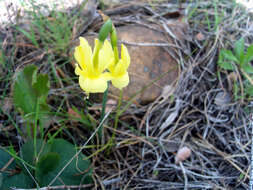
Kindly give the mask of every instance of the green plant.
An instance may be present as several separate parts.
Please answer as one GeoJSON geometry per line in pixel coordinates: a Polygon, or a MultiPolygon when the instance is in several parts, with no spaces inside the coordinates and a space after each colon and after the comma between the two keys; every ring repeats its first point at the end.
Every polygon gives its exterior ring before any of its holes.
{"type": "Polygon", "coordinates": [[[237,41],[236,42],[232,51],[226,49],[222,49],[220,52],[218,62],[219,67],[225,70],[232,71],[233,71],[237,74],[241,73],[243,77],[238,77],[239,79],[241,78],[241,80],[234,80],[234,95],[236,99],[239,97],[239,93],[238,86],[240,86],[241,90],[241,98],[245,98],[242,96],[244,96],[243,91],[245,91],[245,96],[246,94],[249,98],[253,96],[253,67],[251,63],[253,59],[253,44],[252,44],[247,48],[246,53],[244,52],[245,48],[245,43],[243,38],[242,38],[237,41]]]}
{"type": "MultiPolygon", "coordinates": [[[[12,160],[13,154],[11,151],[5,151],[0,148],[0,168],[5,168],[0,171],[0,178],[2,175],[2,186],[0,182],[0,190],[9,190],[13,187],[22,188],[36,188],[48,186],[52,181],[55,177],[68,162],[76,152],[75,146],[65,140],[61,139],[55,139],[49,142],[45,143],[41,139],[37,139],[36,146],[33,141],[27,141],[22,147],[19,154],[19,157],[14,156],[19,159],[12,160]],[[34,150],[34,145],[38,151],[37,155],[34,150]]],[[[92,170],[90,166],[90,162],[84,154],[80,153],[79,155],[75,157],[73,161],[68,165],[55,182],[51,185],[55,186],[64,184],[67,185],[78,185],[87,184],[92,182],[91,173],[92,175],[92,170]]]]}
{"type": "MultiPolygon", "coordinates": [[[[47,74],[38,74],[38,68],[34,65],[27,66],[21,71],[17,73],[14,83],[13,94],[13,101],[16,109],[21,112],[22,116],[27,122],[28,126],[32,127],[34,134],[37,134],[37,124],[39,124],[41,131],[45,125],[45,124],[49,116],[50,109],[46,101],[50,87],[48,76],[47,74]]],[[[27,133],[31,136],[30,132],[29,127],[27,133]]]]}

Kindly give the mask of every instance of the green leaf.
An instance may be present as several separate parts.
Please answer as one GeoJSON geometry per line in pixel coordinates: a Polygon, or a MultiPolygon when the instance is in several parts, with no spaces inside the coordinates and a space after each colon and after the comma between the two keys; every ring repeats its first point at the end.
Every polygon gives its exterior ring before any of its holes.
{"type": "MultiPolygon", "coordinates": [[[[63,180],[65,185],[77,185],[90,183],[92,182],[90,164],[89,160],[86,159],[86,156],[81,153],[65,168],[64,172],[58,177],[62,180],[57,179],[52,185],[61,185],[63,180]]],[[[50,152],[54,152],[59,154],[60,158],[58,166],[54,170],[43,175],[37,175],[36,177],[42,186],[47,186],[54,178],[58,173],[76,153],[75,146],[70,143],[69,142],[62,139],[54,139],[51,144],[50,147],[50,152]]]]}
{"type": "Polygon", "coordinates": [[[233,91],[234,99],[237,100],[238,100],[239,97],[238,96],[239,91],[238,84],[235,82],[234,81],[233,87],[233,91]]]}
{"type": "MultiPolygon", "coordinates": [[[[222,69],[229,70],[233,70],[235,69],[233,64],[231,62],[227,62],[225,59],[225,57],[226,57],[230,58],[229,54],[230,55],[232,55],[231,57],[232,57],[232,60],[234,56],[233,55],[231,51],[223,49],[222,49],[219,54],[218,64],[222,69]]],[[[234,60],[238,61],[237,60],[236,57],[234,60]]]]}
{"type": "Polygon", "coordinates": [[[243,69],[246,73],[253,74],[253,68],[251,64],[249,63],[247,63],[243,65],[242,64],[241,69],[243,69]]]}
{"type": "Polygon", "coordinates": [[[252,97],[253,95],[253,86],[249,86],[246,88],[245,89],[246,94],[252,97]]]}
{"type": "Polygon", "coordinates": [[[37,167],[36,168],[38,172],[42,174],[46,174],[51,171],[52,171],[58,166],[60,158],[59,154],[54,152],[50,152],[46,154],[41,157],[37,164],[37,167]]]}
{"type": "Polygon", "coordinates": [[[230,50],[227,50],[223,49],[223,51],[222,49],[220,53],[224,61],[225,60],[232,61],[238,63],[238,60],[230,50]]]}
{"type": "MultiPolygon", "coordinates": [[[[5,151],[1,149],[0,150],[0,168],[3,168],[6,164],[7,163],[11,160],[12,156],[8,153],[5,151]]],[[[10,169],[14,169],[15,167],[15,162],[16,161],[12,162],[11,163],[8,167],[10,169]]]]}
{"type": "Polygon", "coordinates": [[[31,85],[33,74],[37,71],[37,67],[33,65],[32,65],[25,67],[23,71],[19,72],[15,81],[14,88],[13,96],[15,107],[22,110],[24,113],[25,114],[29,113],[35,110],[36,101],[36,97],[34,93],[33,89],[31,85]]]}
{"type": "Polygon", "coordinates": [[[234,51],[237,58],[240,62],[241,63],[243,63],[244,55],[244,45],[245,47],[244,43],[245,45],[244,40],[244,38],[241,38],[237,41],[236,42],[234,47],[234,51]]]}
{"type": "Polygon", "coordinates": [[[3,178],[3,176],[1,172],[0,174],[0,188],[2,186],[3,178]]]}
{"type": "MultiPolygon", "coordinates": [[[[15,174],[16,168],[16,164],[14,159],[3,172],[0,172],[0,189],[3,190],[11,190],[11,187],[24,188],[30,188],[34,187],[34,184],[31,178],[28,176],[21,170],[21,172],[15,174]]],[[[7,163],[11,160],[12,156],[8,153],[1,149],[0,150],[0,168],[1,168],[5,167],[7,163]]]]}
{"type": "Polygon", "coordinates": [[[48,113],[50,110],[46,102],[46,99],[48,95],[49,89],[49,82],[48,77],[49,76],[40,74],[41,75],[37,75],[37,67],[34,65],[29,65],[17,74],[17,76],[15,80],[13,93],[13,97],[15,108],[22,112],[26,118],[30,121],[34,123],[36,118],[36,111],[40,112],[38,114],[37,112],[38,118],[37,118],[41,123],[45,123],[43,122],[49,118],[48,113]],[[40,108],[36,109],[38,105],[39,107],[40,108]]]}
{"type": "Polygon", "coordinates": [[[231,63],[227,62],[218,62],[218,65],[223,69],[227,70],[231,70],[231,71],[235,70],[235,66],[231,63]]]}
{"type": "MultiPolygon", "coordinates": [[[[34,146],[34,142],[33,140],[29,140],[21,147],[20,154],[22,154],[21,158],[22,157],[28,164],[35,166],[36,164],[36,160],[39,160],[40,157],[48,153],[49,152],[49,148],[48,144],[47,144],[40,139],[36,139],[36,146],[34,146]],[[37,157],[39,158],[35,158],[35,150],[36,148],[37,157]]],[[[19,162],[17,163],[21,166],[19,167],[23,167],[23,164],[19,162]]],[[[27,168],[29,168],[28,166],[27,168]]],[[[31,171],[32,173],[32,170],[31,171]]]]}
{"type": "Polygon", "coordinates": [[[27,175],[23,172],[21,172],[21,173],[6,177],[3,180],[3,185],[1,186],[1,190],[12,190],[12,187],[25,189],[26,188],[30,188],[28,189],[35,187],[34,182],[31,177],[27,175]]]}
{"type": "Polygon", "coordinates": [[[245,58],[245,62],[248,63],[253,60],[253,44],[252,44],[247,48],[247,52],[245,58]]]}
{"type": "Polygon", "coordinates": [[[32,87],[34,88],[35,92],[38,97],[43,97],[43,98],[45,101],[50,89],[49,84],[48,75],[44,74],[39,74],[38,77],[37,77],[34,79],[32,87]]]}

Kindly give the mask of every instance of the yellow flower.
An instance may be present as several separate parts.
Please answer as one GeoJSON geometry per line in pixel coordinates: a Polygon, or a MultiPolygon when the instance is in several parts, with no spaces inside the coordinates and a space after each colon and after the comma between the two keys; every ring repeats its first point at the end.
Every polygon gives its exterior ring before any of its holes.
{"type": "Polygon", "coordinates": [[[114,56],[113,51],[111,45],[106,39],[104,43],[101,42],[97,39],[95,39],[95,45],[94,50],[93,52],[86,39],[82,37],[80,37],[80,44],[79,46],[75,48],[74,56],[78,64],[76,64],[75,72],[79,77],[79,84],[80,86],[87,94],[92,93],[100,93],[104,92],[107,88],[107,83],[111,78],[111,76],[106,70],[110,64],[114,63],[114,56]]]}
{"type": "Polygon", "coordinates": [[[122,43],[121,48],[121,58],[117,63],[113,62],[114,63],[110,64],[108,68],[111,74],[112,78],[111,80],[114,87],[121,89],[125,87],[129,84],[129,76],[127,70],[130,64],[130,57],[127,49],[122,43]]]}

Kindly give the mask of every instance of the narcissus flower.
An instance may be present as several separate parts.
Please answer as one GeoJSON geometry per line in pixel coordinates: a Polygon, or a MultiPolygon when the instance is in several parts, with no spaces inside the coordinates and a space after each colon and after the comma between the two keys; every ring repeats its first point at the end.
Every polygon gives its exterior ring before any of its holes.
{"type": "Polygon", "coordinates": [[[130,64],[130,57],[127,49],[122,43],[121,48],[121,59],[117,62],[115,61],[110,64],[108,68],[111,74],[111,80],[114,87],[121,89],[125,87],[129,84],[129,76],[127,70],[130,64]]]}
{"type": "Polygon", "coordinates": [[[106,40],[102,42],[95,38],[95,46],[93,52],[86,39],[80,36],[80,45],[75,48],[74,56],[78,64],[76,64],[75,72],[79,77],[79,82],[80,86],[87,94],[92,93],[103,93],[107,88],[107,83],[111,78],[110,73],[106,71],[109,65],[113,64],[114,60],[114,56],[112,48],[110,43],[106,40]]]}

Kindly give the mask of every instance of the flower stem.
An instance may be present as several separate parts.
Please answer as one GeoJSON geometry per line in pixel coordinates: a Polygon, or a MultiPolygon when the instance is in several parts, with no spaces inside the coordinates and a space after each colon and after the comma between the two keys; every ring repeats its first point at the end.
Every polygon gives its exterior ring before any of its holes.
{"type": "MultiPolygon", "coordinates": [[[[114,129],[117,129],[118,125],[119,118],[120,114],[120,108],[122,103],[123,93],[123,89],[121,89],[120,92],[120,94],[117,106],[115,120],[114,125],[114,129]]],[[[114,140],[115,136],[115,132],[114,130],[112,137],[112,143],[114,140]]]]}
{"type": "MultiPolygon", "coordinates": [[[[108,85],[106,90],[103,95],[102,108],[101,117],[100,121],[102,121],[105,115],[105,111],[108,95],[109,83],[108,81],[108,85]]],[[[101,126],[101,127],[98,131],[99,138],[101,141],[102,137],[103,131],[103,126],[101,126]]]]}

